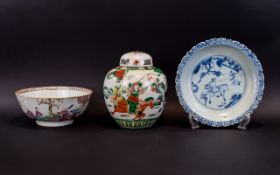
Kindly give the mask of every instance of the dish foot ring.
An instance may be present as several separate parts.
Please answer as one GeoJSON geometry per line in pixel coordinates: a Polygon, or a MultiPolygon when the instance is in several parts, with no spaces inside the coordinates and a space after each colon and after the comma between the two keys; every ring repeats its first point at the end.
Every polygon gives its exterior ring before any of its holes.
{"type": "Polygon", "coordinates": [[[74,120],[58,121],[55,122],[45,121],[36,120],[36,124],[40,126],[49,127],[57,127],[66,126],[71,124],[75,121],[74,120]]]}
{"type": "Polygon", "coordinates": [[[246,114],[248,115],[245,115],[245,119],[242,121],[241,122],[238,126],[238,129],[246,130],[247,128],[247,126],[250,122],[251,118],[250,114],[246,114]]]}
{"type": "Polygon", "coordinates": [[[195,120],[194,119],[192,115],[190,113],[188,117],[189,119],[189,121],[191,125],[192,130],[193,129],[199,129],[200,128],[199,123],[195,120]]]}

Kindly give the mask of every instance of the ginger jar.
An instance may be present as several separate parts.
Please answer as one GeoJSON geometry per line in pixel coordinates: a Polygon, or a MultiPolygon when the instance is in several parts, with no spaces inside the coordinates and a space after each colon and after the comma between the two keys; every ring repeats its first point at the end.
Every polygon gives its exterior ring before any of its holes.
{"type": "Polygon", "coordinates": [[[105,102],[108,110],[113,118],[120,127],[133,129],[150,127],[155,123],[162,113],[165,105],[167,86],[167,82],[166,77],[160,68],[153,67],[153,62],[152,58],[149,54],[142,52],[134,51],[123,54],[120,60],[120,66],[109,71],[105,78],[103,89],[105,102]]]}

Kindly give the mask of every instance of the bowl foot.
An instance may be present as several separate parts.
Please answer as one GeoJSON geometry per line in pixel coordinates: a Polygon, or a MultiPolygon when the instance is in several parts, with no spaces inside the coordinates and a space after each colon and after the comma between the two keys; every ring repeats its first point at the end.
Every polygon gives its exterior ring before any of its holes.
{"type": "Polygon", "coordinates": [[[36,124],[40,126],[49,127],[57,127],[66,126],[72,124],[74,120],[59,121],[55,122],[45,121],[36,120],[36,124]]]}

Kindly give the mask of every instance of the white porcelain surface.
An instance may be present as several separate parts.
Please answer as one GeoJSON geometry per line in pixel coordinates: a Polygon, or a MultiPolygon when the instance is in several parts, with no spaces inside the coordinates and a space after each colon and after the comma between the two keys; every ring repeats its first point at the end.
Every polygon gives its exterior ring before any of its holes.
{"type": "Polygon", "coordinates": [[[138,67],[149,67],[153,66],[153,62],[152,58],[148,53],[137,51],[131,51],[133,52],[129,52],[122,55],[120,61],[120,66],[138,67]]]}
{"type": "Polygon", "coordinates": [[[62,90],[46,90],[34,91],[26,92],[21,94],[22,97],[33,98],[67,98],[83,96],[89,94],[86,92],[81,91],[77,91],[66,89],[62,90]]]}

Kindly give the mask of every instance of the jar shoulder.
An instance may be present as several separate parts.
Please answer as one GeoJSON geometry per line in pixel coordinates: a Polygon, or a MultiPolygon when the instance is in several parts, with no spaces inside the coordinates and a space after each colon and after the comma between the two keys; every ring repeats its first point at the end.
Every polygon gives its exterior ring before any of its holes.
{"type": "Polygon", "coordinates": [[[104,81],[109,80],[121,81],[128,78],[129,79],[136,76],[141,77],[155,77],[160,79],[164,82],[167,83],[166,77],[162,70],[160,68],[154,67],[118,67],[111,69],[107,74],[104,81]]]}
{"type": "Polygon", "coordinates": [[[162,84],[162,87],[163,85],[166,91],[167,89],[167,79],[165,75],[162,70],[156,67],[144,67],[146,68],[138,67],[116,67],[109,71],[109,72],[106,76],[104,83],[104,86],[111,87],[109,86],[125,87],[137,82],[140,84],[145,84],[145,86],[151,86],[157,84],[162,84]]]}
{"type": "Polygon", "coordinates": [[[120,67],[116,67],[110,70],[107,74],[107,75],[114,72],[121,72],[125,71],[125,73],[129,73],[127,72],[134,73],[136,72],[139,73],[137,72],[141,73],[141,72],[145,73],[149,71],[152,72],[157,73],[161,75],[162,73],[165,76],[164,72],[162,71],[163,70],[157,67],[124,67],[118,66],[120,67]]]}

